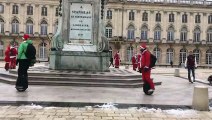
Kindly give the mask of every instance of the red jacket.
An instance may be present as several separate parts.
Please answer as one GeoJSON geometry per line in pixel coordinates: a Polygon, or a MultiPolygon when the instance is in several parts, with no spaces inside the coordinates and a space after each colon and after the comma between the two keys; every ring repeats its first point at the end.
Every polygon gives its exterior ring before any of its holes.
{"type": "Polygon", "coordinates": [[[136,56],[132,56],[132,64],[136,64],[137,66],[137,63],[136,56]]]}
{"type": "Polygon", "coordinates": [[[6,50],[5,51],[5,59],[4,57],[5,62],[10,62],[10,46],[7,46],[6,50]]]}
{"type": "Polygon", "coordinates": [[[141,68],[141,54],[138,54],[137,56],[137,60],[138,68],[141,68]]]}
{"type": "Polygon", "coordinates": [[[150,57],[151,53],[147,50],[144,50],[142,53],[141,63],[141,67],[142,69],[145,68],[149,68],[150,64],[150,57]]]}

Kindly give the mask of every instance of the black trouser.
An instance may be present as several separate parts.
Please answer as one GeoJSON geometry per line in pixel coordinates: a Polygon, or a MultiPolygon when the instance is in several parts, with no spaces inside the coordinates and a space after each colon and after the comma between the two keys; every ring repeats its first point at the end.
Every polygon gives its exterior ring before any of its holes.
{"type": "Polygon", "coordinates": [[[109,67],[112,65],[114,67],[113,61],[110,60],[110,64],[109,67]]]}
{"type": "Polygon", "coordinates": [[[190,75],[192,71],[193,80],[195,80],[195,68],[193,67],[188,67],[188,78],[190,82],[191,80],[191,76],[190,75]]]}
{"type": "Polygon", "coordinates": [[[28,88],[28,75],[27,71],[29,67],[29,60],[25,59],[19,59],[18,62],[19,65],[18,70],[18,77],[16,83],[16,87],[20,87],[18,88],[22,87],[20,88],[26,88],[24,89],[28,88]]]}

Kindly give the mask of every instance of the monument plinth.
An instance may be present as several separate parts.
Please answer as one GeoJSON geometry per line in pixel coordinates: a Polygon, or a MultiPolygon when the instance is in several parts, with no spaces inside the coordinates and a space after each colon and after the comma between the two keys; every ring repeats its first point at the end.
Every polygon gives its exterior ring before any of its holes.
{"type": "Polygon", "coordinates": [[[58,29],[55,35],[53,36],[51,52],[50,53],[50,69],[56,69],[58,70],[63,69],[74,70],[97,71],[109,71],[109,59],[108,46],[108,42],[104,35],[104,27],[102,18],[104,18],[101,13],[103,12],[104,6],[104,0],[60,0],[61,4],[61,13],[60,13],[58,29]]]}

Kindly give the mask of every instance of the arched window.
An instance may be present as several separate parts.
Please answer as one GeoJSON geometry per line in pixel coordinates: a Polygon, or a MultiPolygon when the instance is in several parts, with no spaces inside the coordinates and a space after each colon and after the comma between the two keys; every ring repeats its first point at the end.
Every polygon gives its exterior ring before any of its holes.
{"type": "Polygon", "coordinates": [[[106,27],[105,34],[107,38],[112,38],[112,26],[108,24],[106,27]]]}
{"type": "Polygon", "coordinates": [[[44,42],[42,42],[39,46],[39,59],[43,60],[48,58],[47,54],[47,50],[46,45],[48,45],[44,42]]]}
{"type": "Polygon", "coordinates": [[[135,14],[132,9],[129,13],[129,20],[132,20],[133,22],[135,14]]]}
{"type": "Polygon", "coordinates": [[[184,26],[181,30],[180,37],[180,41],[187,41],[187,35],[188,31],[187,33],[187,28],[185,27],[184,26]]]}
{"type": "Polygon", "coordinates": [[[111,10],[107,10],[107,19],[112,19],[112,11],[111,10]]]}
{"type": "Polygon", "coordinates": [[[131,46],[127,48],[127,61],[130,62],[131,62],[131,59],[133,55],[133,47],[131,46]]]}
{"type": "Polygon", "coordinates": [[[200,34],[201,36],[200,32],[201,34],[200,28],[195,28],[194,33],[194,42],[200,42],[200,34]]]}
{"type": "Polygon", "coordinates": [[[207,31],[207,42],[212,42],[212,28],[209,28],[207,31]]]}
{"type": "Polygon", "coordinates": [[[4,13],[4,5],[0,4],[0,13],[4,13]]]}
{"type": "Polygon", "coordinates": [[[43,35],[47,35],[47,27],[48,25],[46,21],[44,19],[41,23],[41,32],[40,30],[41,33],[39,34],[43,35]]]}
{"type": "Polygon", "coordinates": [[[187,50],[185,49],[181,49],[180,51],[180,55],[179,58],[180,56],[179,62],[184,63],[185,63],[185,62],[187,55],[187,50]]]}
{"type": "Polygon", "coordinates": [[[142,25],[141,32],[141,40],[147,40],[148,38],[148,28],[145,24],[143,27],[142,25]]]}
{"type": "Polygon", "coordinates": [[[161,22],[161,14],[160,13],[156,13],[156,22],[161,22]]]}
{"type": "Polygon", "coordinates": [[[172,26],[168,28],[167,35],[167,41],[174,41],[174,28],[172,26]]]}
{"type": "Polygon", "coordinates": [[[33,15],[33,6],[29,5],[28,7],[27,5],[27,15],[33,15]]]}
{"type": "Polygon", "coordinates": [[[182,16],[182,23],[187,23],[187,14],[185,12],[182,16]]]}
{"type": "Polygon", "coordinates": [[[161,52],[161,51],[157,46],[156,49],[155,47],[153,51],[155,56],[156,56],[158,64],[160,62],[161,52]]]}
{"type": "Polygon", "coordinates": [[[200,58],[200,50],[199,49],[195,49],[193,52],[194,57],[195,56],[197,64],[199,64],[200,58]]]}
{"type": "Polygon", "coordinates": [[[207,50],[206,53],[206,64],[208,65],[212,65],[212,50],[207,50]]]}
{"type": "Polygon", "coordinates": [[[161,28],[158,26],[157,26],[154,31],[154,40],[161,40],[161,28]]]}
{"type": "Polygon", "coordinates": [[[0,57],[3,57],[4,55],[4,45],[2,40],[0,40],[0,57]]]}
{"type": "Polygon", "coordinates": [[[166,58],[166,63],[168,63],[169,64],[172,60],[172,63],[174,59],[173,58],[174,54],[174,50],[172,48],[168,48],[170,49],[167,49],[166,58]]]}
{"type": "Polygon", "coordinates": [[[14,19],[11,24],[12,24],[12,33],[15,34],[19,33],[19,21],[16,19],[14,19]]]}
{"type": "Polygon", "coordinates": [[[41,16],[47,16],[47,7],[43,6],[41,12],[41,16]]]}
{"type": "Polygon", "coordinates": [[[26,25],[26,33],[29,34],[33,34],[33,21],[31,20],[27,20],[26,25]]]}
{"type": "Polygon", "coordinates": [[[18,14],[18,9],[19,9],[18,5],[13,5],[12,15],[13,14],[18,14]]]}
{"type": "Polygon", "coordinates": [[[169,22],[174,22],[174,14],[172,13],[170,14],[169,15],[169,22]]]}
{"type": "Polygon", "coordinates": [[[144,12],[142,16],[142,21],[148,21],[148,13],[146,12],[144,12]]]}
{"type": "Polygon", "coordinates": [[[4,33],[4,20],[0,18],[0,33],[4,33]]]}
{"type": "Polygon", "coordinates": [[[128,28],[128,35],[127,33],[128,37],[127,38],[131,40],[134,40],[135,36],[134,35],[135,29],[133,25],[130,25],[128,28]]]}
{"type": "Polygon", "coordinates": [[[212,15],[209,15],[208,18],[208,24],[212,24],[212,15]]]}

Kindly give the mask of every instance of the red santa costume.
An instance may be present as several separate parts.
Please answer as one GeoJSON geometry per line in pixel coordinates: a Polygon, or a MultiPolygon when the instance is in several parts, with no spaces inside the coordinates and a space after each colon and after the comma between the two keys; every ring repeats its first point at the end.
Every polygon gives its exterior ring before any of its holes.
{"type": "Polygon", "coordinates": [[[120,59],[119,52],[117,52],[114,56],[115,68],[119,68],[120,64],[120,59]]]}
{"type": "Polygon", "coordinates": [[[16,58],[18,53],[16,48],[12,46],[10,48],[10,69],[15,69],[16,67],[16,58]]]}
{"type": "Polygon", "coordinates": [[[147,49],[145,44],[143,44],[140,46],[142,54],[141,63],[142,76],[142,80],[145,82],[146,82],[150,85],[150,89],[152,90],[156,89],[155,88],[154,84],[150,77],[151,72],[151,68],[149,68],[150,64],[150,56],[151,54],[147,49]]]}
{"type": "Polygon", "coordinates": [[[10,58],[10,45],[8,45],[5,51],[5,56],[4,61],[6,62],[5,65],[5,70],[8,71],[9,70],[10,58]]]}
{"type": "Polygon", "coordinates": [[[133,70],[136,71],[137,65],[136,55],[134,55],[133,57],[132,55],[132,60],[133,70]]]}
{"type": "Polygon", "coordinates": [[[137,56],[137,64],[138,72],[140,72],[141,64],[141,55],[140,52],[137,56]]]}

